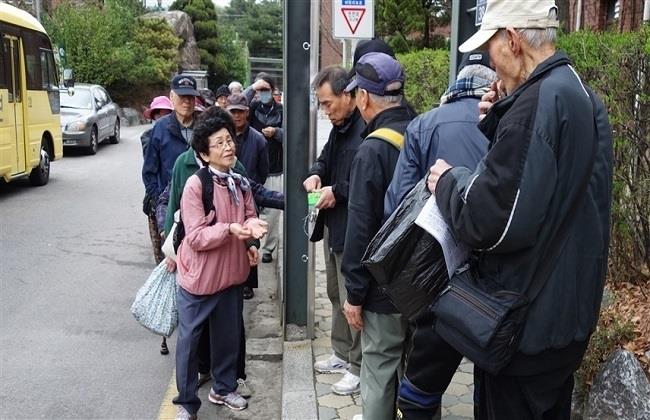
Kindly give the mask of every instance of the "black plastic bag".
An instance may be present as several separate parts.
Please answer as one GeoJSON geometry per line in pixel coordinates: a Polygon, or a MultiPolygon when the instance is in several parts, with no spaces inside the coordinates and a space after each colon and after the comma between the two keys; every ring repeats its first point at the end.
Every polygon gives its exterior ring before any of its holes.
{"type": "Polygon", "coordinates": [[[398,207],[371,241],[361,262],[369,271],[398,310],[409,319],[413,319],[428,308],[447,284],[449,280],[441,246],[433,236],[414,223],[431,194],[426,187],[426,178],[417,184],[406,196],[398,207]]]}

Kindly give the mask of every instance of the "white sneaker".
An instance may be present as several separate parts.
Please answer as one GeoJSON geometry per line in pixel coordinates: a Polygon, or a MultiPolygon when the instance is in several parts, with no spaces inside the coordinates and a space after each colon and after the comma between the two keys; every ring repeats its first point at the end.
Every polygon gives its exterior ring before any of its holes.
{"type": "Polygon", "coordinates": [[[315,362],[314,369],[319,373],[323,373],[327,374],[334,373],[347,373],[347,363],[343,360],[339,358],[335,355],[331,355],[328,359],[315,362]]]}
{"type": "Polygon", "coordinates": [[[338,395],[349,395],[354,394],[360,392],[360,380],[359,376],[354,375],[350,372],[346,372],[342,379],[337,382],[333,384],[331,388],[334,393],[338,395]]]}

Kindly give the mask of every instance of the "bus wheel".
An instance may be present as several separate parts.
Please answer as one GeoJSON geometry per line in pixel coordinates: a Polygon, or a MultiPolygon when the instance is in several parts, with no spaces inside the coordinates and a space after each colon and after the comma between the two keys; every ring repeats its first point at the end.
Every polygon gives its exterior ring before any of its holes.
{"type": "Polygon", "coordinates": [[[118,144],[120,140],[120,124],[119,117],[118,117],[115,123],[113,136],[110,137],[109,142],[112,144],[118,144]]]}
{"type": "Polygon", "coordinates": [[[94,125],[91,129],[90,138],[90,143],[87,149],[87,154],[91,155],[95,155],[97,153],[99,145],[98,134],[97,129],[94,125]]]}
{"type": "Polygon", "coordinates": [[[40,161],[38,166],[32,169],[29,178],[30,183],[35,186],[42,186],[48,183],[49,179],[50,171],[50,154],[47,148],[45,140],[42,140],[40,152],[40,161]]]}

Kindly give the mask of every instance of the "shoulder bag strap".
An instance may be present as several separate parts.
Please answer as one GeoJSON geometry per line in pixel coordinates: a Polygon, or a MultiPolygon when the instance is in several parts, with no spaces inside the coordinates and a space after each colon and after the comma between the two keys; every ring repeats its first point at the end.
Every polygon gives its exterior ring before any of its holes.
{"type": "Polygon", "coordinates": [[[404,136],[398,132],[392,129],[388,128],[379,128],[368,135],[366,138],[376,138],[384,141],[390,144],[394,147],[399,151],[402,149],[404,141],[404,136]]]}

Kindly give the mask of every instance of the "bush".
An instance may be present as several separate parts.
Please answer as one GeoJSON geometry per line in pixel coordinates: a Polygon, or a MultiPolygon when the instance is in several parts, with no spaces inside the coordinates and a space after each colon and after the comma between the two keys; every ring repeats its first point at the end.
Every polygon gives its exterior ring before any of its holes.
{"type": "Polygon", "coordinates": [[[579,32],[561,36],[558,46],[567,52],[584,81],[600,94],[609,110],[609,114],[614,136],[614,173],[610,259],[609,277],[615,281],[637,281],[650,282],[650,25],[637,32],[627,33],[605,33],[579,32]]]}
{"type": "Polygon", "coordinates": [[[409,102],[416,110],[419,113],[425,112],[438,105],[441,96],[447,88],[449,79],[449,52],[445,50],[437,50],[426,49],[404,54],[398,54],[397,59],[402,65],[406,74],[405,93],[406,97],[409,102]]]}
{"type": "Polygon", "coordinates": [[[167,86],[171,75],[176,70],[176,58],[181,41],[163,19],[137,19],[138,14],[142,12],[138,2],[129,0],[108,0],[102,5],[91,3],[78,4],[70,1],[59,5],[45,23],[54,43],[65,48],[68,67],[73,68],[77,81],[103,85],[120,105],[139,96],[143,92],[167,86]]]}

